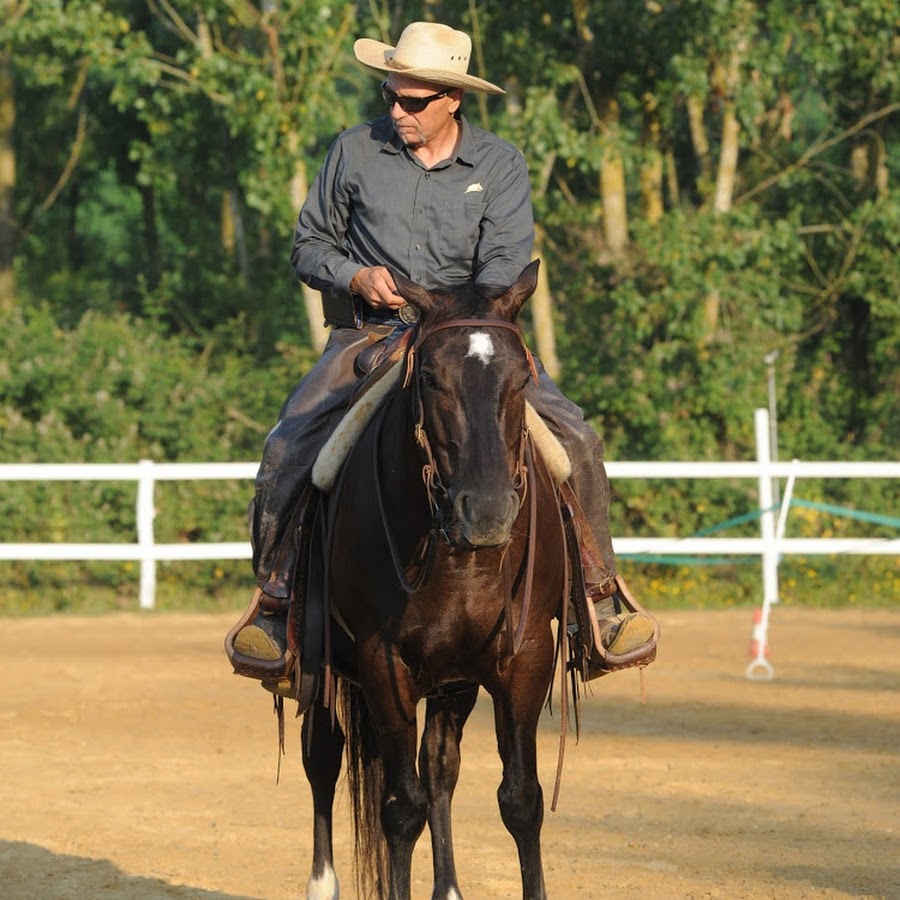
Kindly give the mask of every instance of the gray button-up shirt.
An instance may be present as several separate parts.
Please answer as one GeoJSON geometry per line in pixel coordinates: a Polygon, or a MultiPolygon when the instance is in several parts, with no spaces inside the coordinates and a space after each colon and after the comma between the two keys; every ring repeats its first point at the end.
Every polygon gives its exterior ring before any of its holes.
{"type": "Polygon", "coordinates": [[[531,259],[534,228],[527,164],[520,151],[511,144],[461,118],[461,136],[455,156],[428,170],[399,140],[388,115],[347,130],[338,136],[311,188],[296,225],[291,262],[299,279],[326,294],[347,295],[350,281],[362,267],[386,265],[429,289],[457,284],[473,279],[484,285],[510,286],[531,259]]]}

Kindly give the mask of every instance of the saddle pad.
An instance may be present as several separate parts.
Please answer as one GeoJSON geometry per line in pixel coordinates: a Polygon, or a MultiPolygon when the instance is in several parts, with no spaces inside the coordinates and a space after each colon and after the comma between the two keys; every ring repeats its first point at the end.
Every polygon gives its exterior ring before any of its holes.
{"type": "Polygon", "coordinates": [[[526,401],[525,418],[526,426],[531,434],[535,445],[546,465],[551,476],[556,484],[560,485],[566,482],[572,474],[571,460],[562,444],[531,404],[526,401]]]}
{"type": "Polygon", "coordinates": [[[330,493],[344,462],[365,428],[383,401],[398,383],[402,372],[402,366],[398,361],[355,402],[334,430],[318,455],[312,471],[312,483],[324,493],[330,493]]]}
{"type": "MultiPolygon", "coordinates": [[[[397,362],[368,390],[358,400],[340,422],[318,455],[312,471],[312,480],[315,487],[327,494],[331,492],[344,462],[365,428],[381,404],[398,383],[403,369],[401,362],[397,362]]],[[[562,445],[530,403],[526,402],[526,425],[532,435],[535,445],[545,462],[552,477],[557,484],[563,484],[571,475],[571,461],[562,445]]]]}

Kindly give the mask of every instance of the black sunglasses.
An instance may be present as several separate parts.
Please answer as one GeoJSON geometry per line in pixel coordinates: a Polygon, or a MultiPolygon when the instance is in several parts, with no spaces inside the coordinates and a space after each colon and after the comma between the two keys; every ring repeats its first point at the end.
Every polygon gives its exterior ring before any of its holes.
{"type": "Polygon", "coordinates": [[[454,89],[449,87],[438,93],[422,97],[400,96],[387,87],[387,81],[383,81],[381,84],[382,98],[389,108],[393,108],[394,104],[399,104],[402,110],[407,113],[415,114],[420,113],[425,110],[430,103],[437,99],[444,97],[454,89]]]}

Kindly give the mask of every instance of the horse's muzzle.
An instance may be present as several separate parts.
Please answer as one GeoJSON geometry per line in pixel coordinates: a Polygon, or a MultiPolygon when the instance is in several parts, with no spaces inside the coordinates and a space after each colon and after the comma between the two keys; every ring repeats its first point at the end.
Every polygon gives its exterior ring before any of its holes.
{"type": "Polygon", "coordinates": [[[512,533],[512,528],[519,511],[520,499],[516,492],[511,489],[503,492],[494,491],[477,493],[460,491],[453,500],[453,525],[451,539],[456,544],[467,544],[475,548],[500,546],[508,542],[512,533]]]}

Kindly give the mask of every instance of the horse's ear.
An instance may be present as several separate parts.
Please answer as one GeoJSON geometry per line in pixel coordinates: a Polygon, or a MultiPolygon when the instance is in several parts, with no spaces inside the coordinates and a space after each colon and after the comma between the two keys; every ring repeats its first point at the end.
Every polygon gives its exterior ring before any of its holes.
{"type": "Polygon", "coordinates": [[[434,304],[432,292],[398,272],[390,269],[399,294],[409,303],[423,313],[427,313],[434,304]]]}
{"type": "Polygon", "coordinates": [[[499,317],[515,321],[526,300],[533,294],[536,289],[540,260],[536,259],[524,268],[517,281],[505,292],[494,300],[492,304],[492,311],[499,317]]]}

